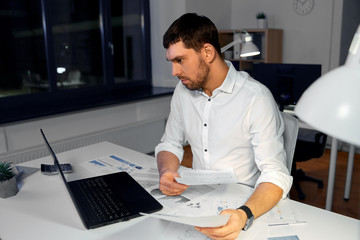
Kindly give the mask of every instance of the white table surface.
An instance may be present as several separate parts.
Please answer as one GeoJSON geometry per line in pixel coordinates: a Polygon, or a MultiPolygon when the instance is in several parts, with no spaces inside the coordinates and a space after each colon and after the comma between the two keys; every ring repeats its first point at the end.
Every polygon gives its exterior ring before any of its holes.
{"type": "MultiPolygon", "coordinates": [[[[78,239],[97,240],[104,239],[108,240],[115,239],[178,239],[167,232],[169,222],[146,217],[135,218],[127,222],[118,223],[91,230],[86,230],[81,221],[66,189],[59,176],[44,176],[39,171],[23,180],[21,189],[16,196],[5,199],[0,199],[0,240],[35,239],[39,240],[44,239],[78,239]]],[[[360,221],[355,219],[344,216],[287,199],[293,208],[300,212],[308,223],[293,225],[291,227],[301,240],[323,239],[330,240],[340,239],[355,240],[360,240],[360,221]]],[[[95,175],[89,172],[78,164],[98,157],[115,154],[124,159],[128,159],[145,167],[155,167],[156,163],[153,157],[106,142],[85,147],[58,154],[59,162],[64,163],[72,163],[75,172],[66,176],[73,179],[95,175]]],[[[249,231],[240,233],[239,239],[266,239],[265,226],[261,222],[256,220],[249,231]]],[[[23,166],[40,167],[41,163],[52,163],[50,156],[21,164],[23,166]]],[[[236,187],[247,188],[249,187],[236,184],[236,187]]]]}

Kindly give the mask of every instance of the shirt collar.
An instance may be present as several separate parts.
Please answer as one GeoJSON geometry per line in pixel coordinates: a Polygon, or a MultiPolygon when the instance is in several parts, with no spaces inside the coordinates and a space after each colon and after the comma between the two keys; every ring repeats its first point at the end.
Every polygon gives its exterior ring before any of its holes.
{"type": "Polygon", "coordinates": [[[220,87],[218,89],[221,91],[228,93],[232,93],[233,90],[235,85],[236,76],[236,72],[237,72],[233,65],[230,61],[225,60],[226,63],[229,68],[228,72],[224,81],[220,87]]]}
{"type": "MultiPolygon", "coordinates": [[[[224,81],[221,86],[214,90],[213,95],[214,96],[218,94],[219,92],[232,93],[235,85],[236,75],[237,70],[235,68],[231,62],[226,60],[225,61],[225,62],[229,68],[228,72],[224,81]]],[[[204,90],[200,89],[195,91],[199,92],[199,93],[208,96],[202,91],[204,90]]]]}

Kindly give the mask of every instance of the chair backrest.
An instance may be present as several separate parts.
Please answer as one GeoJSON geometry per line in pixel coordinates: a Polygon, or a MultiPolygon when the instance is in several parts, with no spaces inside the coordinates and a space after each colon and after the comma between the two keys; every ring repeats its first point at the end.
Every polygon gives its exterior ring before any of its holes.
{"type": "Polygon", "coordinates": [[[298,137],[294,155],[294,161],[296,162],[300,162],[309,160],[315,158],[319,158],[324,154],[327,139],[327,135],[317,130],[313,129],[299,129],[298,137]]]}
{"type": "Polygon", "coordinates": [[[289,173],[291,173],[293,158],[295,150],[297,139],[298,131],[299,127],[298,126],[299,124],[297,119],[289,114],[284,112],[280,112],[283,118],[285,128],[284,131],[283,135],[284,141],[284,146],[286,153],[287,157],[287,166],[289,170],[289,173]]]}

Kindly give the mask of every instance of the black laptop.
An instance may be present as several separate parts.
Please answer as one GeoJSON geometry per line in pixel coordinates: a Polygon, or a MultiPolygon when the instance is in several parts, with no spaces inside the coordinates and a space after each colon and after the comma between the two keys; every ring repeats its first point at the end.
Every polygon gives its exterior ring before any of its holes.
{"type": "Polygon", "coordinates": [[[58,160],[55,154],[46,138],[42,129],[40,129],[42,135],[50,153],[54,159],[54,163],[57,168],[60,175],[64,182],[84,225],[88,230],[117,222],[124,221],[140,216],[139,212],[151,213],[162,209],[162,205],[155,199],[140,185],[126,172],[119,172],[111,174],[72,181],[67,181],[61,168],[58,160]]]}

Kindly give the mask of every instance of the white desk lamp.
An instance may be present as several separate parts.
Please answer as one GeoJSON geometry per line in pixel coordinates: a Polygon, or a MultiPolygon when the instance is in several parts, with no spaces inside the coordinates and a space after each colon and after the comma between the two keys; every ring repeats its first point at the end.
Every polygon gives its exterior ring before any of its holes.
{"type": "Polygon", "coordinates": [[[345,64],[327,73],[314,82],[303,94],[296,105],[295,110],[296,115],[302,120],[311,126],[333,137],[332,147],[329,171],[329,180],[326,204],[326,209],[331,211],[333,190],[336,165],[337,142],[336,138],[355,145],[360,146],[360,24],[351,44],[345,64]]]}
{"type": "Polygon", "coordinates": [[[221,53],[225,52],[227,50],[237,44],[242,44],[241,52],[240,53],[240,57],[245,57],[259,55],[260,53],[259,49],[257,47],[252,41],[252,37],[248,32],[244,31],[243,31],[245,34],[245,42],[240,38],[235,39],[234,41],[228,44],[221,48],[221,53]]]}

